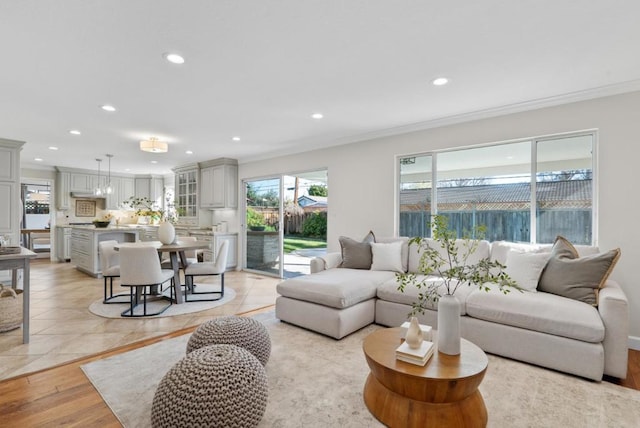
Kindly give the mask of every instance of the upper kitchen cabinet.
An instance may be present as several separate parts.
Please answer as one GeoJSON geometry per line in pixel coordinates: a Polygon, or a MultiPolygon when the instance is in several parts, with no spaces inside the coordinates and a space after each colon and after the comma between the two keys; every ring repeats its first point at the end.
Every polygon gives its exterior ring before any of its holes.
{"type": "Polygon", "coordinates": [[[140,198],[147,198],[155,203],[157,207],[164,208],[164,178],[161,176],[148,175],[142,176],[137,175],[135,178],[135,197],[140,198]]]}
{"type": "Polygon", "coordinates": [[[56,201],[56,208],[59,210],[66,210],[70,209],[71,204],[70,187],[70,173],[61,171],[58,169],[56,173],[56,179],[55,183],[56,189],[55,193],[56,201]]]}
{"type": "Polygon", "coordinates": [[[19,242],[20,233],[20,152],[25,142],[4,139],[0,139],[0,202],[0,235],[10,238],[10,242],[15,245],[19,242]]]}
{"type": "Polygon", "coordinates": [[[238,205],[238,170],[237,159],[221,158],[214,160],[200,163],[200,208],[207,209],[235,209],[238,205]]]}
{"type": "Polygon", "coordinates": [[[122,202],[135,195],[135,184],[133,178],[111,176],[111,193],[106,194],[106,209],[111,210],[117,210],[122,208],[122,202]]]}
{"type": "Polygon", "coordinates": [[[197,164],[190,164],[183,166],[174,168],[175,178],[175,207],[179,216],[179,223],[186,225],[198,225],[198,187],[199,169],[197,164]]]}
{"type": "Polygon", "coordinates": [[[95,198],[95,190],[99,185],[104,192],[101,198],[105,199],[105,209],[112,210],[116,210],[121,209],[122,202],[134,196],[135,186],[133,175],[117,174],[110,174],[110,184],[108,175],[99,176],[92,171],[72,168],[60,167],[56,167],[56,208],[59,210],[67,210],[71,209],[71,197],[95,198]],[[111,187],[111,193],[107,192],[107,187],[111,187]]]}

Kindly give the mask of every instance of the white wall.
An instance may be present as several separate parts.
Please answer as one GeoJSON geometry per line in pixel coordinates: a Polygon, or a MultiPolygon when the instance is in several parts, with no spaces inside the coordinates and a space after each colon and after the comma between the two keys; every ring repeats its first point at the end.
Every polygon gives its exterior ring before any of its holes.
{"type": "Polygon", "coordinates": [[[406,154],[588,129],[597,129],[599,138],[597,198],[599,198],[598,244],[603,250],[621,247],[622,255],[612,275],[623,287],[630,301],[630,325],[633,347],[640,350],[640,287],[635,284],[636,276],[633,266],[640,257],[639,233],[637,219],[640,212],[640,203],[635,191],[632,174],[638,170],[637,148],[640,142],[640,92],[619,95],[486,119],[377,139],[310,152],[247,163],[239,165],[239,180],[271,175],[324,168],[328,168],[329,208],[328,237],[329,250],[338,250],[338,236],[362,237],[371,229],[379,236],[391,236],[397,230],[394,223],[396,215],[395,155],[406,154]]]}

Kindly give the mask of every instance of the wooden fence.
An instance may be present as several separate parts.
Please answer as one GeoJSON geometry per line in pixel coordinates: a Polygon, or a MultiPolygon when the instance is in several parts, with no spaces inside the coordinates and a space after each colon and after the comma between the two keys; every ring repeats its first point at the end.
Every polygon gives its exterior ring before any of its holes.
{"type": "MultiPolygon", "coordinates": [[[[530,211],[506,211],[496,210],[494,211],[461,211],[449,212],[445,211],[438,213],[447,217],[449,229],[456,230],[459,236],[463,236],[464,232],[473,230],[475,225],[486,225],[486,239],[490,241],[504,240],[516,242],[530,242],[530,211]]],[[[576,244],[591,244],[592,233],[591,210],[539,210],[537,221],[537,243],[553,243],[557,235],[561,235],[576,244]]],[[[431,218],[431,213],[423,211],[408,211],[400,213],[400,236],[431,236],[429,226],[431,218]]]]}
{"type": "MultiPolygon", "coordinates": [[[[314,214],[313,212],[303,212],[305,213],[290,215],[286,215],[283,220],[284,234],[301,234],[304,222],[314,214]]],[[[265,220],[266,225],[273,227],[275,230],[279,230],[279,212],[278,208],[257,206],[252,208],[257,212],[262,214],[265,220]]]]}

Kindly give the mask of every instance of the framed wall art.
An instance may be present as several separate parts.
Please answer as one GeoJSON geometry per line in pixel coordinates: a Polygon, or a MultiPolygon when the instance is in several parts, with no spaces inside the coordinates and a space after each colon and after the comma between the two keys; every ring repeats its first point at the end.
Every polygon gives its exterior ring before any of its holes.
{"type": "Polygon", "coordinates": [[[96,201],[88,200],[76,200],[75,211],[75,217],[95,217],[96,213],[96,201]]]}

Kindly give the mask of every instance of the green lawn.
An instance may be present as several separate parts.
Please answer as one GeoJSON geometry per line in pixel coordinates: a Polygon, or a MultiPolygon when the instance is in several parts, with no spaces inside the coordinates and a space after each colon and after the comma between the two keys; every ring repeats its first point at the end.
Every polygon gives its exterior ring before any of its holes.
{"type": "Polygon", "coordinates": [[[326,241],[321,239],[304,237],[299,236],[285,235],[284,238],[284,253],[290,253],[297,250],[301,249],[326,248],[326,241]]]}

